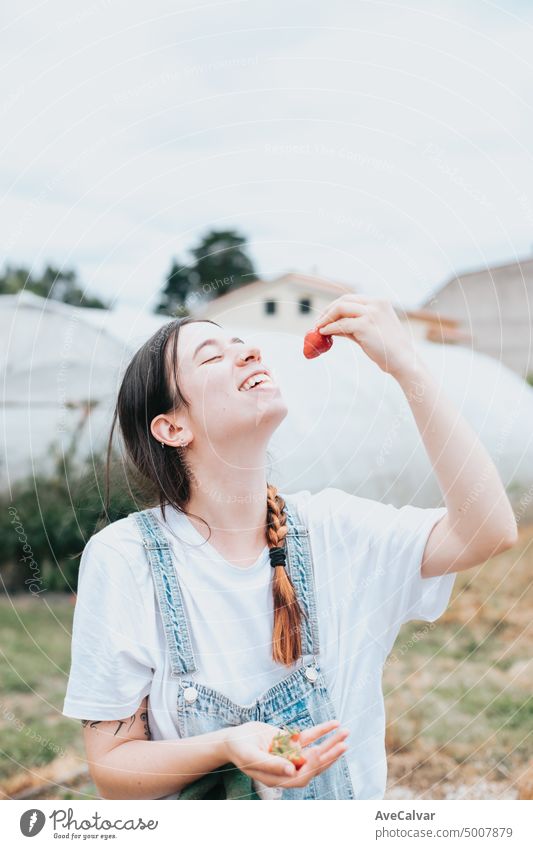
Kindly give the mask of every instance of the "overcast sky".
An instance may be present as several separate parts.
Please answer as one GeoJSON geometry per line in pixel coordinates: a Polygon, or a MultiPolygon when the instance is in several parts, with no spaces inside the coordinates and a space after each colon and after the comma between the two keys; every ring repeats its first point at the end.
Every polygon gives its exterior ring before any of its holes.
{"type": "Polygon", "coordinates": [[[2,121],[0,240],[4,259],[41,269],[44,261],[77,268],[88,290],[123,303],[152,306],[174,255],[188,261],[187,250],[210,228],[236,228],[247,236],[258,273],[267,278],[291,269],[320,274],[414,307],[455,272],[530,256],[533,242],[532,102],[533,4],[526,2],[382,2],[279,0],[133,2],[129,0],[24,3],[3,10],[0,110],[2,121]]]}

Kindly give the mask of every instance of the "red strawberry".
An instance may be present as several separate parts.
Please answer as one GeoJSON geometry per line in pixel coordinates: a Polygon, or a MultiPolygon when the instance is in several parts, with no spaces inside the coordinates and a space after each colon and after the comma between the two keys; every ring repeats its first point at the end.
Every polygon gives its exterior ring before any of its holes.
{"type": "Polygon", "coordinates": [[[284,757],[291,761],[295,766],[298,771],[306,761],[302,753],[302,748],[299,740],[300,736],[300,732],[287,729],[278,733],[274,737],[270,744],[269,749],[270,753],[284,757]]]}
{"type": "Polygon", "coordinates": [[[327,351],[332,346],[333,342],[332,336],[326,334],[322,334],[314,329],[305,334],[303,352],[306,358],[314,358],[327,351]]]}

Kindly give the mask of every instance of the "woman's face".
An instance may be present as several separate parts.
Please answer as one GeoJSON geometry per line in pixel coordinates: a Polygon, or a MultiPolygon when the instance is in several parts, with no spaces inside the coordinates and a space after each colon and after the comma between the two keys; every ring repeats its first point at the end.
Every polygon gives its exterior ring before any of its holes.
{"type": "Polygon", "coordinates": [[[207,322],[196,322],[181,326],[178,339],[178,379],[182,393],[191,405],[186,413],[189,428],[197,448],[204,440],[222,450],[225,442],[233,448],[238,447],[240,439],[243,448],[257,441],[267,442],[272,433],[285,417],[288,411],[274,376],[262,359],[260,349],[240,338],[232,337],[222,328],[207,322]],[[262,373],[262,382],[251,388],[243,388],[249,377],[256,373],[262,373]]]}

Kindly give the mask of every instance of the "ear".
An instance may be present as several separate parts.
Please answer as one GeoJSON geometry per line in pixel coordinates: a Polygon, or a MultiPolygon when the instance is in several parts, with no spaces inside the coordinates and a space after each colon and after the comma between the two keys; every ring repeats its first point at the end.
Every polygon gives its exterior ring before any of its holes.
{"type": "Polygon", "coordinates": [[[186,425],[180,424],[169,415],[165,414],[160,414],[153,419],[150,426],[151,433],[158,442],[162,442],[170,447],[186,447],[192,440],[192,434],[186,425]]]}

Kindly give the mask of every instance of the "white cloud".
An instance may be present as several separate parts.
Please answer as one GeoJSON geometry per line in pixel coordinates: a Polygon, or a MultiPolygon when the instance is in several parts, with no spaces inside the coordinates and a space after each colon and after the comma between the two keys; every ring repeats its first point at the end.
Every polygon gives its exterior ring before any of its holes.
{"type": "Polygon", "coordinates": [[[485,3],[428,3],[332,2],[315,7],[307,3],[230,2],[207,4],[143,4],[101,1],[74,10],[69,3],[17,4],[17,19],[7,24],[0,105],[5,130],[1,170],[5,192],[0,208],[0,222],[10,261],[74,263],[94,291],[142,302],[159,288],[173,254],[181,254],[210,226],[234,226],[248,234],[259,273],[270,274],[290,268],[313,269],[413,304],[455,270],[528,254],[533,238],[533,192],[531,162],[531,10],[522,4],[506,4],[505,11],[485,3]]]}

